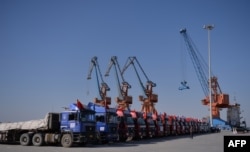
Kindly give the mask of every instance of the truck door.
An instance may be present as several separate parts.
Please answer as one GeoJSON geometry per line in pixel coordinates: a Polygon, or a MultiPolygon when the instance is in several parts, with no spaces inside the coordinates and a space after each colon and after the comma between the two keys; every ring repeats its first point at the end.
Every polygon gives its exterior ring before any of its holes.
{"type": "Polygon", "coordinates": [[[66,113],[62,113],[61,116],[61,130],[64,131],[79,132],[80,132],[80,124],[79,124],[77,112],[64,112],[66,113]]]}

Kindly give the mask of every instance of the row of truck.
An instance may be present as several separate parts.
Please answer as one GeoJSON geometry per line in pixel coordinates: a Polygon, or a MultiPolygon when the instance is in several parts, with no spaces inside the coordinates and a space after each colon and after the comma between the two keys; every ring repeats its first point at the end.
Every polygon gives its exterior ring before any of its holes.
{"type": "Polygon", "coordinates": [[[74,144],[82,145],[90,143],[94,144],[98,143],[119,142],[134,140],[138,140],[146,138],[150,138],[181,135],[189,134],[191,130],[194,133],[205,133],[209,132],[209,126],[207,122],[192,118],[178,117],[172,115],[160,114],[155,117],[149,114],[145,115],[141,112],[122,110],[121,109],[105,107],[91,102],[87,105],[83,105],[79,100],[75,103],[72,103],[65,111],[58,113],[51,112],[46,115],[44,119],[9,123],[0,123],[0,143],[19,143],[25,146],[29,145],[40,146],[47,144],[53,145],[54,144],[60,144],[64,147],[70,147],[74,144]]]}

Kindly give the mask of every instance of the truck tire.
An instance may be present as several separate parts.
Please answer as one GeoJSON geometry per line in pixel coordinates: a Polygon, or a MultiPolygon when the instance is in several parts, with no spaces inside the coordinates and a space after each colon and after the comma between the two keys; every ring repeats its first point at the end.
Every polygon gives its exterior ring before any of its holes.
{"type": "Polygon", "coordinates": [[[69,134],[64,134],[61,139],[61,145],[64,147],[71,147],[73,144],[73,140],[71,135],[69,134]]]}
{"type": "Polygon", "coordinates": [[[41,133],[36,133],[32,138],[32,144],[35,146],[42,146],[44,143],[44,139],[41,133]]]}
{"type": "Polygon", "coordinates": [[[31,138],[29,134],[27,133],[25,133],[21,135],[20,140],[20,144],[24,146],[27,146],[31,144],[31,138]]]}

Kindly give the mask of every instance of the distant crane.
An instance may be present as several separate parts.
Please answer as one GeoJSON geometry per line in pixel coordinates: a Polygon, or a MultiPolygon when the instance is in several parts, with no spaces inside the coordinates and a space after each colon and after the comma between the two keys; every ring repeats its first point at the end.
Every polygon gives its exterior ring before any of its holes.
{"type": "Polygon", "coordinates": [[[99,94],[99,100],[98,98],[94,98],[94,101],[95,103],[106,107],[111,104],[111,98],[109,97],[107,97],[107,91],[110,91],[110,89],[108,85],[104,82],[100,69],[97,59],[97,57],[95,56],[91,59],[89,71],[87,79],[91,79],[91,75],[94,68],[95,68],[96,77],[97,81],[98,90],[99,94]],[[100,82],[101,79],[101,84],[100,82]]]}
{"type": "Polygon", "coordinates": [[[118,103],[118,108],[125,110],[129,110],[130,112],[130,104],[132,104],[132,96],[129,96],[128,93],[128,89],[132,88],[131,87],[131,85],[126,81],[121,73],[121,69],[116,56],[112,56],[110,60],[110,63],[105,75],[105,76],[109,76],[110,71],[112,67],[114,67],[116,78],[116,80],[118,88],[119,95],[116,99],[117,105],[118,103]],[[122,82],[119,81],[123,80],[122,81],[122,82]]]}
{"type": "MultiPolygon", "coordinates": [[[[204,105],[210,105],[209,94],[209,79],[207,75],[208,67],[208,66],[195,46],[195,45],[190,37],[187,33],[187,31],[185,28],[180,30],[180,34],[183,36],[185,43],[187,47],[187,50],[190,56],[196,73],[199,81],[203,90],[205,97],[202,101],[203,106],[204,105]]],[[[212,97],[211,95],[212,106],[211,104],[212,110],[212,118],[220,118],[220,109],[223,108],[228,108],[229,106],[229,95],[227,94],[222,93],[221,89],[219,85],[217,77],[212,75],[211,77],[210,77],[212,97]]]]}
{"type": "Polygon", "coordinates": [[[156,87],[156,84],[149,80],[149,79],[143,69],[136,57],[132,56],[133,57],[128,57],[126,64],[125,63],[124,67],[122,71],[122,74],[124,74],[125,70],[131,65],[132,65],[136,73],[136,75],[140,83],[142,89],[144,93],[144,95],[140,95],[138,100],[142,102],[142,107],[141,111],[145,113],[146,114],[151,113],[154,115],[158,114],[157,113],[157,110],[155,109],[154,104],[158,102],[158,95],[153,93],[153,87],[156,87]],[[147,83],[145,87],[143,84],[141,78],[137,69],[135,65],[136,63],[145,77],[147,81],[147,83]]]}

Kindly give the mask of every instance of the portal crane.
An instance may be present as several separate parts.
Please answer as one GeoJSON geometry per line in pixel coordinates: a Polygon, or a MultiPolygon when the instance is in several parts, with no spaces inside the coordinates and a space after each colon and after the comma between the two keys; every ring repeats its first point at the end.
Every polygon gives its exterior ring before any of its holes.
{"type": "Polygon", "coordinates": [[[136,57],[132,56],[133,57],[128,57],[127,61],[122,71],[122,75],[123,75],[126,69],[131,65],[132,65],[135,71],[140,84],[142,89],[144,93],[144,95],[140,95],[138,100],[142,102],[142,107],[141,111],[146,114],[151,113],[155,115],[157,114],[157,110],[155,109],[154,104],[158,102],[158,95],[153,93],[153,87],[156,87],[156,84],[151,81],[150,81],[140,64],[136,57]],[[145,77],[147,81],[147,83],[145,87],[143,84],[141,78],[137,69],[135,65],[136,63],[145,77]]]}
{"type": "Polygon", "coordinates": [[[98,98],[94,98],[94,103],[101,105],[106,107],[107,106],[111,104],[111,98],[109,97],[107,97],[107,91],[110,91],[110,89],[108,85],[104,82],[100,69],[97,59],[97,58],[95,55],[91,60],[89,71],[87,79],[91,79],[91,75],[94,68],[95,68],[96,77],[97,81],[97,83],[99,94],[99,100],[98,98]],[[101,84],[100,82],[101,79],[101,84]]]}
{"type": "Polygon", "coordinates": [[[112,56],[110,60],[110,63],[105,75],[105,76],[109,76],[110,71],[112,67],[114,67],[115,73],[117,84],[119,96],[116,99],[117,104],[119,109],[128,110],[130,111],[130,104],[132,104],[132,96],[128,96],[128,89],[132,88],[131,87],[131,85],[127,82],[125,80],[122,74],[121,73],[121,69],[116,56],[112,56]],[[120,77],[122,81],[120,84],[120,77]]]}
{"type": "MultiPolygon", "coordinates": [[[[202,101],[202,104],[205,105],[210,105],[209,98],[209,80],[207,75],[208,67],[208,66],[195,46],[195,45],[190,37],[187,33],[187,31],[185,28],[180,30],[180,34],[183,36],[185,43],[187,47],[187,50],[190,56],[196,73],[199,81],[202,87],[205,97],[202,101]]],[[[229,106],[229,95],[227,94],[222,93],[221,89],[219,85],[218,80],[216,76],[212,75],[210,79],[211,81],[212,101],[212,106],[211,104],[212,110],[212,118],[220,118],[220,111],[219,113],[220,108],[228,108],[229,106]]]]}

